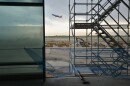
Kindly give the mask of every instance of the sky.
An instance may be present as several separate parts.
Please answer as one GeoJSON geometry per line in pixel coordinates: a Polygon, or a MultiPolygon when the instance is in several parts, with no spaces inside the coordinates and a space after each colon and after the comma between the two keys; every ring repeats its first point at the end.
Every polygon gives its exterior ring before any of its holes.
{"type": "Polygon", "coordinates": [[[69,31],[69,15],[68,17],[69,13],[68,0],[45,0],[45,10],[46,18],[45,16],[46,30],[46,35],[68,35],[69,31]],[[62,16],[62,18],[58,18],[51,15],[54,14],[62,16]]]}
{"type": "MultiPolygon", "coordinates": [[[[46,35],[68,35],[69,33],[69,9],[68,4],[69,6],[69,0],[45,0],[45,10],[46,14],[45,12],[46,16],[45,14],[46,30],[46,35]],[[63,16],[62,18],[58,18],[51,15],[54,14],[58,15],[63,16]]],[[[127,17],[128,11],[126,7],[122,4],[121,3],[120,12],[126,17],[127,17]],[[124,10],[125,9],[127,10],[124,10]]],[[[114,17],[117,21],[118,14],[117,16],[117,11],[113,11],[111,14],[113,18],[114,17]]],[[[83,8],[79,6],[79,7],[76,8],[77,12],[87,12],[83,10],[85,9],[81,9],[83,8]]],[[[115,24],[115,22],[109,17],[105,19],[107,20],[107,21],[112,24],[115,24]]],[[[84,30],[81,31],[81,30],[76,31],[79,32],[76,34],[81,35],[86,35],[84,30]]],[[[126,22],[120,15],[120,22],[121,24],[125,24],[126,22]]],[[[83,1],[77,0],[76,1],[84,2],[85,1],[86,3],[86,0],[81,0],[83,1]]],[[[102,3],[100,4],[105,4],[103,3],[107,0],[102,0],[102,3]]],[[[109,31],[110,33],[114,33],[115,32],[109,31]]],[[[85,17],[79,17],[82,19],[85,17]]],[[[114,0],[111,1],[114,2],[114,0]]],[[[91,30],[87,31],[90,32],[90,31],[91,30]]],[[[124,0],[126,1],[128,0],[124,0]]]]}

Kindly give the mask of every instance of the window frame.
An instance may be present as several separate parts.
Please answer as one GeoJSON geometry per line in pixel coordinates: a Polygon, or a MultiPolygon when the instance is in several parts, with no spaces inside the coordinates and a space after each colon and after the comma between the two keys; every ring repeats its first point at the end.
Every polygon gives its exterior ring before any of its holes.
{"type": "MultiPolygon", "coordinates": [[[[39,2],[6,2],[0,1],[0,7],[3,6],[23,6],[38,7],[42,7],[43,8],[42,12],[43,10],[43,43],[42,50],[43,62],[42,63],[43,67],[43,71],[42,75],[40,74],[30,74],[26,75],[25,73],[25,75],[19,74],[14,75],[16,76],[12,75],[0,76],[0,80],[8,80],[12,79],[10,80],[14,79],[15,80],[22,79],[26,80],[24,79],[43,79],[43,81],[45,81],[46,73],[45,75],[46,70],[45,59],[45,5],[44,0],[42,0],[42,2],[37,3],[39,2]]],[[[21,63],[17,62],[15,63],[0,63],[0,66],[4,66],[19,65],[33,65],[37,63],[27,63],[29,62],[21,63]]]]}

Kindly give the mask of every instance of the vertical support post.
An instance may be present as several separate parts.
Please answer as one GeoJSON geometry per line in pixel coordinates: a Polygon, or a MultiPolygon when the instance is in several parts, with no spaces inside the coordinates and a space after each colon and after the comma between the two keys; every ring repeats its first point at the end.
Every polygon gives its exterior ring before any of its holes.
{"type": "Polygon", "coordinates": [[[71,25],[70,27],[71,24],[70,25],[71,22],[71,18],[70,5],[70,0],[69,1],[69,49],[70,47],[69,52],[70,50],[69,55],[69,61],[70,59],[69,66],[69,72],[73,72],[71,71],[72,69],[72,65],[71,61],[72,63],[71,52],[71,44],[70,46],[71,42],[70,40],[71,38],[70,32],[71,28],[71,25]]]}
{"type": "Polygon", "coordinates": [[[45,51],[45,1],[43,0],[42,4],[43,2],[43,44],[42,51],[43,63],[43,82],[45,82],[46,78],[45,80],[46,76],[46,60],[45,56],[46,58],[45,51]]]}
{"type": "MultiPolygon", "coordinates": [[[[119,35],[119,26],[118,24],[117,26],[117,31],[119,35]]],[[[119,13],[119,11],[117,15],[118,16],[118,20],[117,21],[119,25],[119,13]]],[[[117,41],[119,44],[119,36],[117,36],[117,41]]],[[[120,9],[119,8],[119,4],[118,7],[118,12],[120,9]]]]}
{"type": "MultiPolygon", "coordinates": [[[[91,29],[91,63],[92,61],[92,27],[91,29]]],[[[92,19],[93,15],[92,17],[93,11],[92,13],[93,10],[91,10],[91,23],[92,23],[92,19]]],[[[91,9],[92,9],[92,4],[93,0],[91,0],[91,9]]]]}
{"type": "MultiPolygon", "coordinates": [[[[98,55],[96,56],[99,56],[99,36],[97,34],[98,38],[98,42],[97,40],[98,44],[97,42],[98,46],[98,52],[97,50],[98,55]]],[[[99,18],[99,6],[100,2],[98,5],[98,20],[99,18]]],[[[99,64],[99,57],[98,59],[98,66],[99,64]]],[[[98,29],[98,34],[99,32],[99,27],[98,29]]],[[[98,22],[99,24],[99,19],[98,22]]],[[[100,72],[99,70],[98,73],[100,72]]],[[[98,1],[99,3],[99,0],[98,1]]]]}
{"type": "MultiPolygon", "coordinates": [[[[119,13],[120,9],[120,5],[118,5],[118,24],[117,31],[119,35],[120,33],[120,27],[119,29],[120,21],[120,14],[119,13]]],[[[119,36],[117,36],[117,41],[119,45],[119,36]]],[[[115,63],[118,64],[118,61],[115,63]]],[[[117,58],[118,60],[118,56],[117,54],[117,58]]]]}
{"type": "Polygon", "coordinates": [[[76,51],[76,47],[75,49],[76,45],[76,43],[75,45],[76,41],[76,38],[75,33],[76,35],[75,28],[75,5],[76,1],[74,0],[74,66],[75,64],[76,51]]]}
{"type": "MultiPolygon", "coordinates": [[[[88,64],[87,51],[87,44],[86,43],[88,42],[88,40],[87,33],[88,35],[87,31],[88,33],[88,28],[86,28],[86,42],[85,44],[86,44],[86,66],[88,64]]],[[[88,21],[88,5],[86,5],[86,15],[87,13],[86,18],[86,24],[88,21]]],[[[86,0],[86,4],[88,4],[88,0],[86,0]]]]}
{"type": "MultiPolygon", "coordinates": [[[[69,48],[70,48],[70,0],[69,1],[69,48]]],[[[70,59],[69,64],[69,72],[71,72],[71,63],[70,52],[71,52],[70,49],[69,49],[69,61],[70,59]]]]}
{"type": "MultiPolygon", "coordinates": [[[[128,31],[128,36],[127,40],[128,44],[130,44],[130,40],[129,37],[130,33],[129,35],[130,31],[129,32],[130,27],[130,9],[128,7],[128,27],[127,25],[128,31]]],[[[128,70],[129,66],[127,63],[127,67],[128,71],[127,69],[127,75],[129,75],[129,68],[128,70]]],[[[129,52],[129,45],[127,48],[128,54],[129,52]]],[[[130,8],[130,0],[128,0],[129,6],[130,8]]]]}

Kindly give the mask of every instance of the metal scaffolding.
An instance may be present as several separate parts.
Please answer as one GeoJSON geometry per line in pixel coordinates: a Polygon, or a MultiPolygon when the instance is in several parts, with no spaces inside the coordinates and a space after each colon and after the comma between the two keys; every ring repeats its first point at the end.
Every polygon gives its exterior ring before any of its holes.
{"type": "Polygon", "coordinates": [[[82,76],[90,72],[87,71],[90,70],[93,74],[109,76],[116,77],[125,77],[129,78],[130,72],[130,51],[129,53],[130,47],[130,1],[128,0],[69,0],[69,31],[70,51],[70,71],[74,73],[73,74],[82,76]]]}

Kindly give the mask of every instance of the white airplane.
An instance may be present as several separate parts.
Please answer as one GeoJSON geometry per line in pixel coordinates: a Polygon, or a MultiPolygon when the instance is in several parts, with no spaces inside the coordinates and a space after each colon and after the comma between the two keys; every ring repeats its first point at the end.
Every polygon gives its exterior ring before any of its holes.
{"type": "Polygon", "coordinates": [[[52,14],[54,16],[60,18],[61,18],[63,17],[58,15],[52,14]]]}

